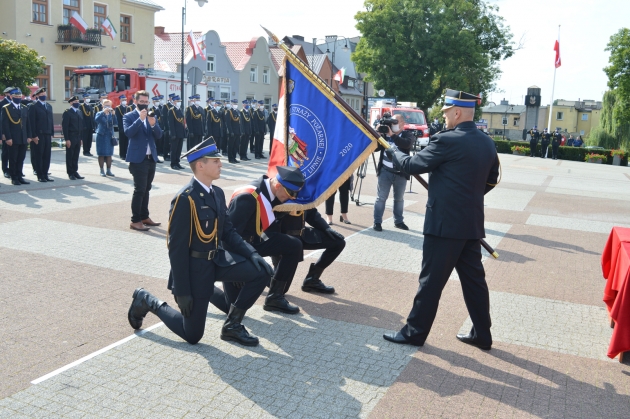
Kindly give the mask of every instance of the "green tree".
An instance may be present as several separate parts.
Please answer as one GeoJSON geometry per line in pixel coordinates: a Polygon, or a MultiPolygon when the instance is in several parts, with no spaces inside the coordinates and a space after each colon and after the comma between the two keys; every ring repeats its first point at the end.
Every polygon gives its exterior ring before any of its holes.
{"type": "Polygon", "coordinates": [[[27,94],[29,94],[28,86],[32,85],[36,78],[42,71],[45,65],[45,57],[39,56],[36,50],[32,49],[25,45],[13,40],[0,39],[0,92],[9,86],[18,87],[27,94]]]}
{"type": "Polygon", "coordinates": [[[601,121],[602,128],[616,140],[615,147],[620,147],[627,150],[630,149],[630,29],[626,28],[622,28],[616,34],[612,35],[605,50],[610,52],[609,65],[603,69],[608,77],[608,86],[612,89],[604,94],[601,121]]]}
{"type": "Polygon", "coordinates": [[[441,107],[441,96],[446,88],[462,90],[475,94],[483,93],[484,100],[495,87],[494,83],[500,73],[498,62],[513,55],[515,51],[509,27],[505,26],[502,18],[496,14],[498,8],[480,0],[365,0],[366,11],[356,13],[357,26],[362,36],[352,57],[359,71],[367,73],[369,80],[375,82],[377,88],[386,90],[388,94],[396,96],[399,101],[417,102],[419,107],[425,111],[433,105],[441,107]]]}

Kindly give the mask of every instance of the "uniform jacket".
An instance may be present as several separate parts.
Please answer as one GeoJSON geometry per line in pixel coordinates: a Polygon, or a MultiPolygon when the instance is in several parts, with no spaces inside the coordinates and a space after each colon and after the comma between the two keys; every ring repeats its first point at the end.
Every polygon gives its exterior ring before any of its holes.
{"type": "Polygon", "coordinates": [[[241,120],[242,127],[241,134],[244,135],[248,136],[252,134],[251,115],[248,109],[241,109],[240,112],[241,116],[240,120],[241,120]]]}
{"type": "Polygon", "coordinates": [[[545,132],[541,133],[541,142],[544,143],[546,142],[547,144],[549,143],[551,138],[551,134],[547,132],[548,133],[543,133],[545,132]]]}
{"type": "Polygon", "coordinates": [[[119,131],[119,137],[123,139],[124,139],[128,138],[124,131],[123,116],[130,111],[130,107],[120,105],[115,108],[115,113],[117,121],[117,123],[119,131]]]}
{"type": "MultiPolygon", "coordinates": [[[[228,208],[228,215],[238,234],[248,242],[255,244],[262,241],[257,232],[257,224],[261,222],[257,217],[257,201],[251,193],[242,193],[235,196],[231,201],[228,208]]],[[[262,176],[249,184],[256,188],[256,193],[265,196],[270,203],[274,204],[274,196],[270,194],[265,183],[266,176],[262,176]]],[[[274,226],[275,222],[264,232],[276,231],[280,231],[279,225],[274,226]]],[[[276,200],[276,204],[280,202],[276,200]]],[[[262,224],[258,227],[262,228],[262,224]]]]}
{"type": "Polygon", "coordinates": [[[559,146],[562,140],[562,135],[559,133],[555,133],[555,131],[552,135],[552,145],[554,145],[559,146]]]}
{"type": "Polygon", "coordinates": [[[228,134],[236,136],[240,136],[242,134],[241,123],[241,116],[240,111],[232,109],[227,109],[225,118],[226,120],[226,127],[228,130],[228,134]]]}
{"type": "Polygon", "coordinates": [[[490,137],[478,130],[474,122],[462,122],[454,129],[444,131],[435,135],[427,147],[412,157],[396,151],[396,156],[400,162],[404,171],[411,174],[429,173],[429,185],[424,227],[424,234],[456,239],[479,239],[485,237],[484,222],[484,195],[493,188],[497,181],[499,170],[499,161],[494,143],[490,137]]]}
{"type": "Polygon", "coordinates": [[[317,210],[316,207],[302,212],[298,215],[291,215],[294,213],[282,212],[276,212],[276,221],[266,231],[279,231],[285,234],[296,235],[295,232],[302,230],[301,239],[306,243],[314,244],[322,242],[327,236],[325,232],[330,227],[317,210]],[[310,227],[305,226],[307,223],[310,227]]]}
{"type": "Polygon", "coordinates": [[[65,110],[62,116],[62,129],[64,140],[69,141],[73,144],[80,142],[80,135],[83,128],[83,121],[84,119],[80,113],[81,112],[80,108],[75,110],[73,107],[65,110]]]}
{"type": "Polygon", "coordinates": [[[31,127],[31,133],[33,137],[37,137],[40,135],[53,135],[54,131],[53,114],[51,105],[45,102],[36,101],[34,104],[29,107],[29,120],[31,127]]]}
{"type": "Polygon", "coordinates": [[[93,108],[88,104],[82,103],[79,108],[84,119],[83,124],[83,130],[93,132],[95,129],[95,123],[94,118],[95,116],[93,108]]]}
{"type": "Polygon", "coordinates": [[[260,133],[264,134],[266,131],[266,123],[264,111],[258,109],[253,112],[252,118],[252,122],[253,130],[256,133],[260,133]]]}
{"type": "Polygon", "coordinates": [[[94,112],[94,113],[95,118],[97,113],[102,111],[103,110],[103,106],[102,102],[98,102],[92,107],[94,112]]]}
{"type": "Polygon", "coordinates": [[[237,233],[227,215],[225,196],[223,190],[216,186],[212,186],[213,193],[209,194],[194,178],[172,199],[169,215],[168,238],[168,249],[171,268],[168,284],[168,288],[177,296],[188,295],[199,298],[211,296],[213,288],[215,266],[225,267],[243,262],[255,252],[254,248],[245,242],[237,233]],[[209,243],[202,243],[196,231],[197,224],[205,234],[209,234],[214,230],[215,220],[218,220],[216,238],[209,243]],[[194,258],[190,256],[190,250],[201,252],[218,251],[212,260],[194,258]],[[199,223],[191,217],[191,206],[194,205],[199,223]],[[191,236],[191,226],[193,230],[191,236]]]}
{"type": "Polygon", "coordinates": [[[123,119],[124,129],[129,140],[129,143],[126,158],[126,162],[137,163],[141,163],[147,154],[147,144],[149,147],[154,161],[157,161],[157,155],[155,140],[161,138],[162,132],[157,121],[152,129],[148,123],[148,118],[144,121],[140,120],[140,115],[138,111],[133,111],[126,114],[123,119]]]}
{"type": "Polygon", "coordinates": [[[206,128],[206,135],[214,137],[215,141],[219,142],[218,141],[223,135],[223,122],[222,117],[218,111],[213,109],[207,111],[206,128]]]}
{"type": "Polygon", "coordinates": [[[190,135],[204,135],[203,110],[195,105],[191,105],[186,108],[186,123],[190,135]]]}
{"type": "Polygon", "coordinates": [[[164,132],[164,130],[161,120],[162,119],[161,114],[160,106],[157,107],[149,108],[149,110],[153,110],[155,114],[155,116],[157,123],[164,132]]]}
{"type": "Polygon", "coordinates": [[[169,110],[167,115],[169,130],[171,138],[184,138],[185,136],[184,116],[181,110],[173,106],[169,110]]]}
{"type": "Polygon", "coordinates": [[[6,140],[12,140],[14,145],[28,144],[27,139],[32,137],[31,134],[31,129],[28,118],[28,108],[21,104],[18,110],[13,103],[5,105],[1,110],[2,114],[2,133],[6,140]]]}
{"type": "Polygon", "coordinates": [[[5,139],[2,137],[4,137],[2,133],[2,112],[1,112],[3,107],[8,104],[11,103],[5,95],[5,98],[1,101],[0,102],[0,139],[5,139]]]}
{"type": "Polygon", "coordinates": [[[268,117],[267,120],[267,124],[269,128],[270,138],[273,139],[273,137],[275,129],[277,117],[277,112],[271,112],[268,117]]]}
{"type": "Polygon", "coordinates": [[[536,141],[536,142],[539,140],[540,136],[540,132],[537,130],[531,129],[529,132],[531,140],[536,141]]]}

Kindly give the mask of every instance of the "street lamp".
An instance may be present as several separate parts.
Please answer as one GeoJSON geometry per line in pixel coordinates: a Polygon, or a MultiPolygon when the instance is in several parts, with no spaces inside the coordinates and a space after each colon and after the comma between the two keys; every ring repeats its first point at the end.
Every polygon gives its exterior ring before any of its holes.
{"type": "Polygon", "coordinates": [[[512,106],[506,105],[504,106],[506,106],[503,118],[502,120],[504,128],[503,131],[503,140],[505,140],[505,136],[506,126],[508,123],[508,119],[507,115],[508,111],[509,110],[512,111],[514,107],[514,105],[510,105],[512,106]],[[508,110],[508,107],[509,106],[509,108],[508,110]]]}
{"type": "MultiPolygon", "coordinates": [[[[331,62],[333,70],[334,72],[334,64],[336,48],[337,39],[342,38],[345,40],[345,44],[342,48],[343,51],[347,51],[351,48],[348,47],[348,38],[344,36],[329,35],[325,37],[327,47],[326,52],[328,54],[331,53],[331,62]],[[331,52],[328,43],[333,42],[333,49],[332,54],[331,52]]],[[[332,88],[332,77],[330,84],[332,88]]],[[[341,79],[340,84],[344,83],[341,79]]]]}
{"type": "MultiPolygon", "coordinates": [[[[182,9],[182,28],[181,51],[181,65],[180,63],[181,80],[180,91],[182,104],[181,109],[184,109],[184,104],[185,104],[184,100],[185,95],[184,86],[184,40],[185,34],[184,30],[186,14],[187,6],[187,0],[184,0],[184,6],[182,9]]],[[[209,0],[195,0],[199,6],[199,7],[203,7],[209,0]]]]}

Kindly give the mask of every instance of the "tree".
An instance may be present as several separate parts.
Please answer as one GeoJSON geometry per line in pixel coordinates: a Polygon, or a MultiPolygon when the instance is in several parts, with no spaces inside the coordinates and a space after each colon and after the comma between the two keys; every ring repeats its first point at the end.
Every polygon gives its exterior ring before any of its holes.
{"type": "Polygon", "coordinates": [[[512,56],[515,50],[511,41],[512,35],[500,16],[496,15],[497,7],[486,4],[484,0],[366,0],[366,10],[356,13],[357,26],[362,36],[352,57],[359,71],[367,73],[369,80],[375,82],[377,88],[385,90],[399,100],[417,102],[419,107],[425,111],[433,105],[441,106],[441,97],[446,87],[476,94],[483,93],[484,102],[488,92],[494,90],[494,83],[500,73],[497,63],[501,60],[512,56]]]}
{"type": "Polygon", "coordinates": [[[25,45],[13,40],[0,39],[0,93],[8,86],[18,87],[26,94],[30,94],[28,87],[34,83],[35,79],[42,71],[45,66],[45,57],[39,56],[36,50],[32,49],[25,45]]]}
{"type": "Polygon", "coordinates": [[[609,66],[604,68],[604,71],[608,77],[608,86],[612,89],[604,94],[601,121],[602,128],[616,139],[616,146],[626,149],[630,148],[630,30],[627,28],[622,28],[616,34],[612,35],[605,51],[610,51],[609,66]]]}

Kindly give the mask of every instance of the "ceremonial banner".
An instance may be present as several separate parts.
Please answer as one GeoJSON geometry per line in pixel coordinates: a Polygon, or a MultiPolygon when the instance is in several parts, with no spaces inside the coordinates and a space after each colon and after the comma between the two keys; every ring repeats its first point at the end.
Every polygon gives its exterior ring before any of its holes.
{"type": "Polygon", "coordinates": [[[187,38],[187,40],[192,49],[193,54],[195,59],[196,59],[198,54],[203,60],[206,60],[206,57],[203,52],[201,47],[200,46],[200,42],[197,41],[194,35],[192,30],[191,30],[187,38]]]}
{"type": "Polygon", "coordinates": [[[279,102],[278,117],[269,161],[268,176],[276,176],[276,165],[287,165],[299,167],[306,180],[305,186],[299,193],[296,199],[274,208],[281,211],[300,210],[314,208],[323,202],[345,182],[359,165],[367,159],[377,146],[377,138],[357,119],[358,115],[354,114],[335,97],[335,93],[296,56],[285,50],[286,55],[281,71],[281,90],[279,102]]]}
{"type": "Polygon", "coordinates": [[[86,34],[86,31],[88,27],[87,23],[83,20],[79,13],[78,14],[75,10],[68,22],[76,27],[77,27],[82,34],[86,34]]]}

